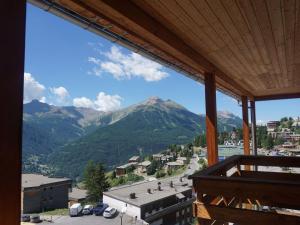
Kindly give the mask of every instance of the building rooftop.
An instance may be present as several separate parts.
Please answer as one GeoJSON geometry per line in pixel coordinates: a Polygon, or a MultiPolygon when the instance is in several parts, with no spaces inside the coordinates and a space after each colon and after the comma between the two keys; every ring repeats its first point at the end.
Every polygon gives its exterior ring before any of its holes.
{"type": "Polygon", "coordinates": [[[125,169],[133,165],[136,165],[136,163],[132,162],[134,163],[128,163],[117,167],[117,169],[125,169]]]}
{"type": "Polygon", "coordinates": [[[185,157],[177,157],[177,160],[187,160],[187,158],[185,157]]]}
{"type": "Polygon", "coordinates": [[[78,200],[85,199],[87,196],[87,191],[82,189],[74,188],[72,188],[72,192],[69,193],[69,200],[78,200]]]}
{"type": "Polygon", "coordinates": [[[121,187],[112,189],[110,191],[104,192],[104,195],[114,198],[139,207],[171,196],[176,195],[185,191],[190,190],[192,185],[191,180],[184,179],[181,183],[178,177],[176,178],[169,178],[161,180],[147,181],[137,183],[130,185],[125,185],[121,187]],[[130,199],[129,194],[134,193],[136,197],[134,199],[130,199]],[[160,182],[161,190],[160,192],[158,189],[158,182],[160,182]],[[169,186],[171,181],[173,182],[173,187],[169,186]],[[151,194],[148,193],[148,189],[151,189],[151,194]]]}
{"type": "Polygon", "coordinates": [[[179,162],[175,161],[176,162],[170,162],[166,163],[166,165],[171,166],[182,166],[183,164],[179,162]]]}
{"type": "Polygon", "coordinates": [[[128,160],[131,161],[137,161],[141,158],[138,156],[133,156],[128,160]]]}
{"type": "Polygon", "coordinates": [[[159,153],[158,154],[154,154],[151,156],[156,157],[163,157],[164,155],[159,153]]]}
{"type": "Polygon", "coordinates": [[[22,174],[22,188],[29,188],[38,187],[43,185],[47,185],[56,183],[65,182],[69,182],[71,185],[72,180],[68,178],[52,178],[45,176],[37,174],[22,174]]]}
{"type": "Polygon", "coordinates": [[[148,166],[152,163],[149,161],[144,161],[138,164],[140,166],[148,166]]]}

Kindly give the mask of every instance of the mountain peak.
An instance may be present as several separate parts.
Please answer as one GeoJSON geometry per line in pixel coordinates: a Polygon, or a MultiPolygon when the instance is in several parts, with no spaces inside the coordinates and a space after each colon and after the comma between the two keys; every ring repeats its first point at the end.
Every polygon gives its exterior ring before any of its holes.
{"type": "Polygon", "coordinates": [[[25,104],[26,107],[24,107],[24,112],[30,114],[32,114],[42,112],[48,112],[51,108],[51,106],[46,103],[40,102],[39,100],[35,99],[30,102],[25,104]]]}
{"type": "Polygon", "coordinates": [[[144,102],[147,104],[151,105],[164,102],[162,99],[156,96],[153,96],[149,98],[144,102]]]}

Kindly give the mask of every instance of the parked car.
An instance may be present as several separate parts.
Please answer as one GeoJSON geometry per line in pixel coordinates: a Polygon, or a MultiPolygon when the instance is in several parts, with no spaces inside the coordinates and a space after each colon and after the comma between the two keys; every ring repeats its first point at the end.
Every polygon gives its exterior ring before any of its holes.
{"type": "Polygon", "coordinates": [[[106,208],[103,214],[104,217],[107,218],[112,218],[117,212],[118,211],[114,208],[109,207],[107,208],[106,208]]]}
{"type": "Polygon", "coordinates": [[[107,207],[108,209],[108,205],[104,203],[101,202],[97,204],[97,205],[93,210],[94,214],[97,216],[103,215],[103,213],[106,209],[107,207]]]}
{"type": "Polygon", "coordinates": [[[82,214],[82,210],[83,208],[80,203],[76,203],[72,205],[69,209],[69,214],[71,217],[74,216],[80,216],[82,214]]]}
{"type": "Polygon", "coordinates": [[[82,212],[83,215],[89,215],[93,214],[93,208],[95,208],[91,205],[85,205],[82,212]]]}
{"type": "Polygon", "coordinates": [[[31,215],[30,218],[30,222],[34,223],[38,223],[41,222],[40,216],[38,215],[31,215]]]}
{"type": "Polygon", "coordinates": [[[21,222],[30,222],[30,215],[24,214],[22,214],[21,217],[21,222]]]}

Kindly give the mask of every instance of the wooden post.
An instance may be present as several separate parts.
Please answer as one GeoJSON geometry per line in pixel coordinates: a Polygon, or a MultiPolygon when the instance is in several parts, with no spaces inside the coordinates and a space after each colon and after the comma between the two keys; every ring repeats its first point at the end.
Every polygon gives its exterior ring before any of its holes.
{"type": "MultiPolygon", "coordinates": [[[[244,155],[250,155],[250,139],[249,141],[250,133],[249,126],[248,109],[248,99],[246,96],[242,96],[242,106],[243,124],[243,135],[244,151],[244,155]]],[[[251,167],[248,165],[246,165],[245,168],[245,170],[250,170],[251,167]]]]}
{"type": "Polygon", "coordinates": [[[256,110],[255,101],[250,100],[252,101],[250,101],[251,117],[251,123],[252,127],[251,125],[252,139],[252,153],[253,155],[257,155],[257,148],[256,131],[256,110]]]}
{"type": "Polygon", "coordinates": [[[217,122],[216,101],[216,91],[215,74],[211,73],[206,73],[205,76],[205,89],[206,111],[206,130],[207,150],[208,166],[210,166],[218,162],[218,154],[217,133],[217,122]]]}
{"type": "Polygon", "coordinates": [[[243,134],[244,150],[244,154],[246,155],[250,155],[250,146],[249,135],[250,137],[249,130],[249,126],[248,109],[248,101],[247,96],[242,96],[242,106],[243,124],[243,134]]]}
{"type": "Polygon", "coordinates": [[[0,135],[1,139],[0,144],[0,176],[1,180],[0,191],[0,225],[20,225],[21,201],[21,162],[22,140],[22,120],[23,98],[24,57],[25,41],[26,0],[6,0],[1,1],[0,14],[1,33],[0,38],[1,51],[0,52],[0,72],[1,76],[0,89],[1,102],[2,106],[0,112],[0,135]]]}
{"type": "MultiPolygon", "coordinates": [[[[252,140],[252,153],[253,155],[257,155],[257,145],[256,128],[256,110],[255,101],[251,100],[250,102],[251,114],[251,124],[252,140]]],[[[258,168],[255,164],[254,169],[256,172],[258,169],[258,168]]]]}

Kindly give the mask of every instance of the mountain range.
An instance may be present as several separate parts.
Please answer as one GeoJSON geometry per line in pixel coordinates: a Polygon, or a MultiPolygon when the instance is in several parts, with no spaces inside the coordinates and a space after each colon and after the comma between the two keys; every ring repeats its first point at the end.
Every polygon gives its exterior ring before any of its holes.
{"type": "MultiPolygon", "coordinates": [[[[80,177],[85,166],[88,160],[105,163],[106,168],[110,169],[125,162],[133,155],[142,153],[145,155],[159,152],[165,149],[169,144],[184,144],[193,141],[194,137],[199,134],[205,132],[205,116],[196,114],[188,110],[182,106],[171,100],[163,100],[157,97],[152,97],[142,102],[114,112],[103,112],[88,108],[81,108],[70,106],[54,106],[34,100],[30,103],[24,104],[23,123],[23,160],[25,165],[34,156],[38,157],[40,163],[50,168],[55,175],[66,176],[73,178],[80,177]]],[[[228,112],[218,112],[218,127],[219,131],[229,131],[237,127],[241,127],[242,121],[240,118],[228,112]]],[[[23,167],[25,171],[29,168],[23,167]]]]}

